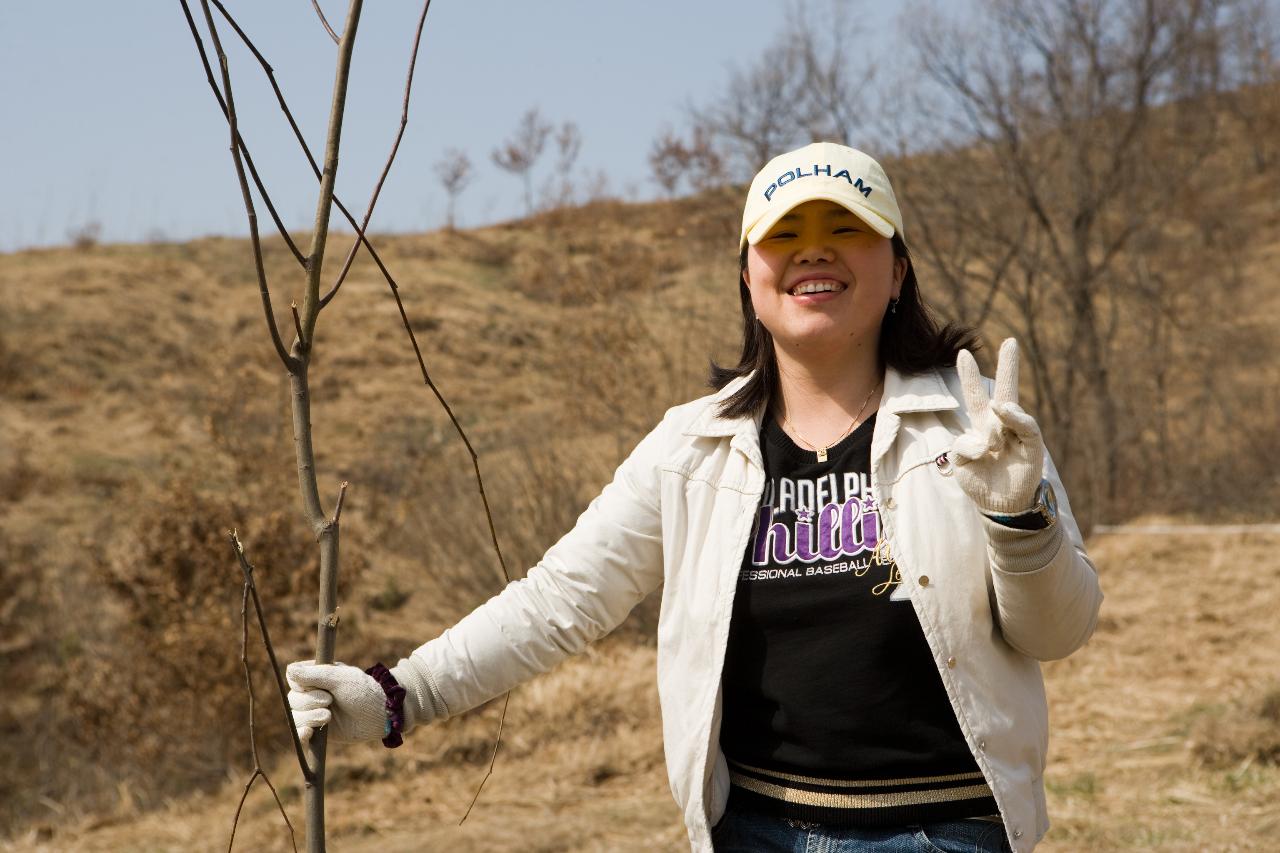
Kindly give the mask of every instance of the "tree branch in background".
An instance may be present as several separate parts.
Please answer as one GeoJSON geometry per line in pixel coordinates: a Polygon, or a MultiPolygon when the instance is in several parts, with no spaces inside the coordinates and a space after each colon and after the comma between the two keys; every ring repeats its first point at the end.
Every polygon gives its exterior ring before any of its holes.
{"type": "Polygon", "coordinates": [[[524,184],[525,206],[526,215],[531,215],[535,209],[533,201],[531,170],[543,152],[552,127],[543,120],[536,106],[528,110],[522,117],[512,135],[503,145],[491,152],[491,158],[495,165],[521,178],[524,184]]]}
{"type": "MultiPolygon", "coordinates": [[[[773,41],[754,52],[755,60],[731,69],[729,81],[720,94],[700,104],[690,104],[686,110],[693,141],[688,147],[713,153],[716,167],[701,180],[721,186],[727,178],[745,180],[776,154],[812,141],[833,141],[870,149],[875,136],[883,131],[881,114],[892,111],[873,110],[866,97],[878,63],[868,48],[880,42],[865,32],[841,0],[802,0],[786,15],[787,26],[773,41]]],[[[660,156],[674,134],[660,137],[651,155],[660,156]]],[[[654,172],[659,184],[665,187],[670,180],[654,172]]],[[[689,175],[696,178],[700,170],[690,170],[689,175]]]]}
{"type": "Polygon", "coordinates": [[[425,0],[416,27],[411,55],[406,76],[400,121],[393,145],[373,190],[357,236],[346,256],[342,269],[331,287],[321,300],[320,307],[323,308],[335,295],[349,272],[367,229],[384,183],[396,156],[407,126],[410,98],[422,32],[431,1],[425,0]]]}
{"type": "Polygon", "coordinates": [[[572,204],[578,191],[577,182],[574,178],[576,162],[581,150],[582,142],[582,135],[576,123],[566,120],[552,138],[556,152],[556,162],[553,173],[546,184],[543,193],[544,202],[542,207],[552,209],[564,207],[572,204]]]}
{"type": "Polygon", "coordinates": [[[797,116],[798,106],[807,98],[802,57],[796,46],[787,38],[765,49],[754,65],[733,70],[728,88],[719,98],[701,107],[690,107],[691,124],[696,127],[704,127],[723,149],[728,151],[736,175],[748,176],[779,152],[789,150],[805,140],[808,116],[797,116]]]}
{"type": "Polygon", "coordinates": [[[652,178],[663,191],[664,196],[671,198],[675,196],[680,181],[684,175],[687,167],[687,153],[682,140],[670,127],[665,127],[651,144],[648,157],[652,178]]]}
{"type": "Polygon", "coordinates": [[[727,180],[725,162],[712,138],[712,133],[706,125],[698,125],[693,128],[687,141],[668,127],[663,130],[651,145],[648,158],[652,177],[668,197],[675,197],[682,182],[686,183],[688,188],[696,192],[706,191],[724,185],[727,180]]]}
{"type": "MultiPolygon", "coordinates": [[[[1144,428],[1150,417],[1169,408],[1157,400],[1145,414],[1125,408],[1140,405],[1128,378],[1112,368],[1122,338],[1144,322],[1148,326],[1142,346],[1163,342],[1161,296],[1148,282],[1160,280],[1162,289],[1188,285],[1192,264],[1169,265],[1169,230],[1212,218],[1214,170],[1202,168],[1217,148],[1220,122],[1204,120],[1222,78],[1222,4],[1211,2],[1157,3],[1063,0],[997,0],[969,20],[971,31],[938,16],[916,20],[913,40],[926,78],[951,105],[961,131],[947,147],[904,162],[901,197],[911,208],[925,254],[941,272],[961,317],[971,322],[989,312],[1024,341],[1040,402],[1047,410],[1046,435],[1060,468],[1092,490],[1083,506],[1089,516],[1108,517],[1122,501],[1121,487],[1145,478],[1133,476],[1144,435],[1167,433],[1166,427],[1144,428]],[[983,307],[972,310],[975,289],[983,307]]],[[[1200,242],[1199,255],[1232,252],[1222,240],[1200,242]]]]}
{"type": "Polygon", "coordinates": [[[311,0],[313,8],[324,28],[336,45],[340,43],[340,38],[330,25],[317,0],[311,0]]]}
{"type": "MultiPolygon", "coordinates": [[[[200,0],[220,66],[226,107],[226,115],[230,131],[232,156],[246,209],[261,298],[272,342],[280,359],[286,368],[292,370],[294,366],[294,359],[286,352],[275,320],[263,262],[262,251],[257,225],[257,219],[240,152],[240,140],[227,59],[222,47],[208,4],[208,0],[200,0]]],[[[186,10],[186,0],[180,0],[186,10]]]]}
{"type": "Polygon", "coordinates": [[[446,221],[446,228],[451,231],[456,227],[456,202],[463,189],[470,183],[474,175],[472,163],[465,153],[455,148],[449,148],[434,166],[434,170],[448,197],[448,205],[446,221]]]}
{"type": "Polygon", "coordinates": [[[311,776],[304,759],[291,712],[270,641],[253,577],[253,568],[245,556],[242,545],[234,529],[228,534],[244,575],[241,614],[242,625],[241,640],[241,657],[249,699],[249,736],[254,768],[245,786],[235,812],[228,847],[228,853],[233,849],[235,835],[243,806],[254,782],[260,777],[271,790],[277,806],[288,828],[291,843],[295,853],[297,849],[294,830],[275,787],[262,767],[256,744],[255,695],[247,654],[248,631],[247,622],[247,604],[252,594],[256,616],[277,682],[290,731],[294,740],[295,748],[305,778],[311,776]]]}

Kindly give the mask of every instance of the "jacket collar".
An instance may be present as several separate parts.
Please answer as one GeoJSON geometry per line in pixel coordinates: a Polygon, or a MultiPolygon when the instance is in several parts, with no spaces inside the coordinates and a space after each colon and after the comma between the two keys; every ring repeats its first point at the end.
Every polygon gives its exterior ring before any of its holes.
{"type": "MultiPolygon", "coordinates": [[[[931,370],[918,374],[905,374],[892,367],[886,367],[885,388],[879,408],[879,413],[901,414],[905,413],[947,410],[958,408],[960,404],[936,370],[931,370]]],[[[747,428],[759,429],[763,412],[757,412],[754,417],[723,418],[718,414],[719,406],[750,380],[752,374],[732,380],[722,389],[708,398],[709,403],[683,432],[690,436],[721,437],[735,435],[747,428]]]]}
{"type": "MultiPolygon", "coordinates": [[[[873,437],[872,458],[878,461],[896,436],[900,415],[906,413],[949,410],[959,408],[960,404],[936,369],[917,374],[905,374],[890,366],[886,368],[885,383],[873,437]]],[[[763,412],[758,412],[753,416],[726,418],[718,415],[719,405],[748,382],[752,374],[731,381],[719,391],[708,398],[708,404],[683,432],[686,436],[707,437],[732,437],[731,445],[742,449],[757,465],[761,465],[758,436],[763,412]]]]}

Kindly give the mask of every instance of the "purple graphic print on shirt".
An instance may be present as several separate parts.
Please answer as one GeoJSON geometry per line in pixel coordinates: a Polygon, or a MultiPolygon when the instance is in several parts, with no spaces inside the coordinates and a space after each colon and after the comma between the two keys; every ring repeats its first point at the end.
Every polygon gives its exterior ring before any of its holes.
{"type": "Polygon", "coordinates": [[[783,566],[795,562],[812,563],[820,559],[831,560],[841,557],[854,557],[867,552],[874,552],[880,539],[879,515],[871,498],[864,500],[853,494],[842,504],[832,502],[824,504],[817,513],[816,526],[813,521],[813,513],[806,508],[798,508],[795,513],[796,521],[794,532],[788,523],[774,521],[775,509],[770,503],[760,507],[756,521],[752,563],[758,566],[770,563],[770,545],[772,545],[772,562],[783,566]]]}

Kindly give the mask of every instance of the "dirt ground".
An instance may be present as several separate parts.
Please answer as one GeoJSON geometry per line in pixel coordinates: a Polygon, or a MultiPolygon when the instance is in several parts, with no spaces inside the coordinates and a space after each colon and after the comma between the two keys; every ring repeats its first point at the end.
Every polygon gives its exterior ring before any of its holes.
{"type": "MultiPolygon", "coordinates": [[[[1072,658],[1044,665],[1051,703],[1052,737],[1047,783],[1052,829],[1040,849],[1048,851],[1163,850],[1274,851],[1280,824],[1280,727],[1268,716],[1280,706],[1280,634],[1274,629],[1280,606],[1280,534],[1262,533],[1146,535],[1114,532],[1089,543],[1107,594],[1099,627],[1089,644],[1072,658]]],[[[681,821],[666,786],[650,647],[609,641],[513,694],[502,754],[466,826],[456,825],[485,769],[497,716],[497,706],[413,735],[395,754],[365,747],[331,750],[328,820],[330,849],[342,851],[489,850],[677,851],[686,848],[681,821]]],[[[56,814],[2,849],[16,851],[224,851],[243,778],[215,793],[175,801],[160,811],[136,816],[124,802],[115,817],[61,824],[56,814]]],[[[242,850],[290,850],[288,836],[265,788],[258,783],[245,808],[235,846],[242,850]]],[[[294,768],[283,762],[272,770],[301,843],[302,812],[294,768]]]]}

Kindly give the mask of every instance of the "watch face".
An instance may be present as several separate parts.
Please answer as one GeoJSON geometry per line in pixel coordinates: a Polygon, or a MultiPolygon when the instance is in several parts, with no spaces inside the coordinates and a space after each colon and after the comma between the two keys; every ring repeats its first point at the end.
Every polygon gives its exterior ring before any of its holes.
{"type": "Polygon", "coordinates": [[[1058,509],[1055,492],[1051,484],[1047,480],[1042,483],[1040,501],[1043,505],[1049,517],[1056,519],[1058,514],[1058,509]]]}

